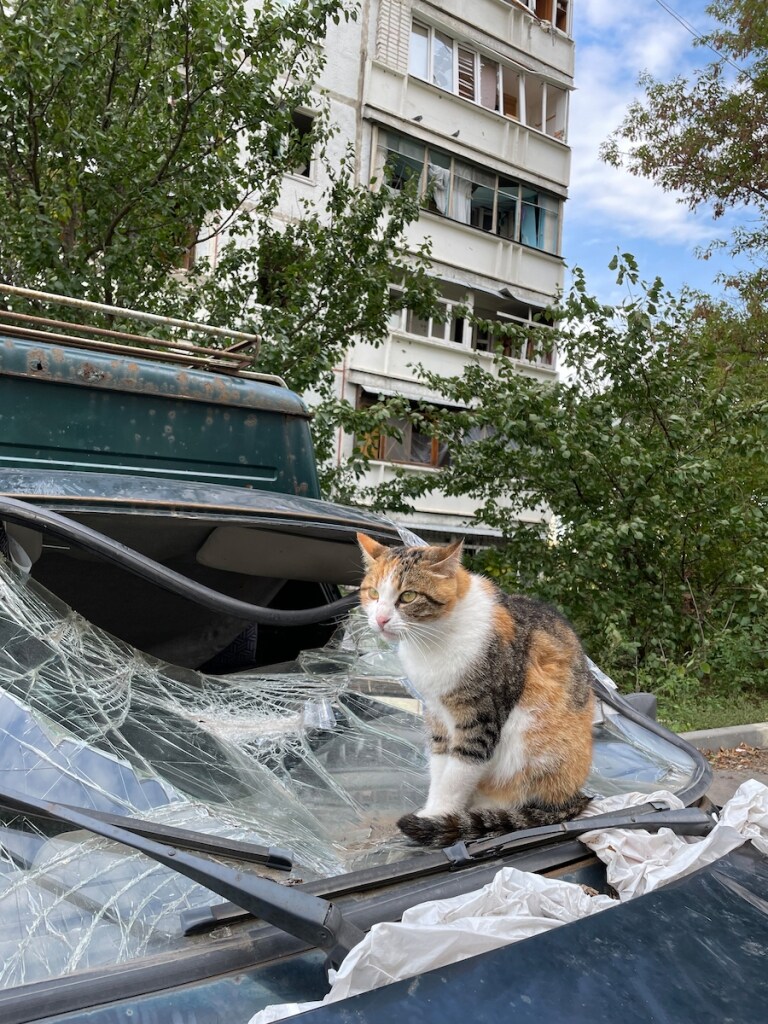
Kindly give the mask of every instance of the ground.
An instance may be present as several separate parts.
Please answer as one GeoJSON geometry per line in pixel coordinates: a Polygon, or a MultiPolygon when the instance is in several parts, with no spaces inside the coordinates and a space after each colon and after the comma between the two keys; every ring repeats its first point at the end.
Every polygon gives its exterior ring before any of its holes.
{"type": "Polygon", "coordinates": [[[768,749],[756,748],[743,744],[735,748],[712,751],[703,751],[713,767],[714,777],[707,796],[716,804],[721,805],[728,800],[743,782],[749,779],[755,779],[768,785],[768,749]]]}

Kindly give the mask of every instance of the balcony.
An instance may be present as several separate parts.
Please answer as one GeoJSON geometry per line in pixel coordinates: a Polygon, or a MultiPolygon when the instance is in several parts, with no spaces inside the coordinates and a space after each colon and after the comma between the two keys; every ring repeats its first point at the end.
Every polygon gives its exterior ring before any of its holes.
{"type": "MultiPolygon", "coordinates": [[[[572,76],[574,71],[574,45],[572,39],[546,22],[541,22],[514,0],[474,0],[471,10],[472,26],[482,26],[482,31],[472,33],[479,39],[491,37],[522,51],[545,66],[553,68],[572,76]]],[[[441,11],[460,26],[471,32],[467,25],[467,5],[465,0],[441,0],[441,11]]],[[[414,14],[418,13],[420,6],[418,0],[414,5],[414,14]]]]}
{"type": "MultiPolygon", "coordinates": [[[[486,352],[473,350],[468,344],[437,340],[396,331],[381,346],[357,345],[348,355],[349,381],[359,384],[371,391],[403,391],[403,384],[408,397],[437,401],[440,399],[416,379],[413,368],[421,364],[426,370],[446,376],[460,376],[464,367],[472,361],[495,373],[493,356],[486,352]]],[[[548,365],[542,360],[529,360],[521,358],[511,360],[520,373],[543,380],[552,380],[556,375],[555,363],[548,365]]]]}
{"type": "Polygon", "coordinates": [[[542,184],[562,191],[567,187],[570,171],[570,150],[563,142],[468,100],[414,77],[407,77],[374,63],[367,86],[364,113],[367,118],[380,121],[420,139],[439,138],[455,153],[469,160],[519,174],[535,184],[542,184]]]}
{"type": "Polygon", "coordinates": [[[409,244],[415,248],[428,238],[432,239],[432,257],[434,262],[494,281],[510,284],[518,292],[525,293],[532,304],[544,306],[551,302],[563,285],[563,263],[561,258],[430,212],[423,211],[418,221],[408,227],[407,236],[409,244]]]}

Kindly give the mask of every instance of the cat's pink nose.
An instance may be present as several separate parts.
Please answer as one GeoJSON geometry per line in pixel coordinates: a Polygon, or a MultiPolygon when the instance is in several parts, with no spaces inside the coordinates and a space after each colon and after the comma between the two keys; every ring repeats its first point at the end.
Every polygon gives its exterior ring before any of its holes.
{"type": "Polygon", "coordinates": [[[391,612],[379,611],[376,615],[376,620],[377,624],[381,627],[385,626],[391,619],[391,612]]]}

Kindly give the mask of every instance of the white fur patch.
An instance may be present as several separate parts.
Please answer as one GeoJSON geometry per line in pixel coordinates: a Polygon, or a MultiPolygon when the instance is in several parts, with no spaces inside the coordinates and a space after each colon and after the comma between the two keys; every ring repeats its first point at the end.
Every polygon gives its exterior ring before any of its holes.
{"type": "Polygon", "coordinates": [[[433,774],[430,781],[429,793],[425,807],[420,814],[424,816],[435,816],[463,811],[469,806],[476,788],[485,771],[485,766],[481,764],[473,764],[448,755],[437,755],[440,759],[437,773],[433,774]]]}
{"type": "Polygon", "coordinates": [[[377,633],[381,633],[382,629],[376,621],[377,614],[381,613],[389,619],[385,627],[386,632],[392,634],[387,639],[399,638],[405,627],[404,621],[396,605],[400,593],[393,580],[394,572],[389,575],[380,580],[377,586],[378,598],[369,600],[366,606],[366,612],[371,629],[377,633]]]}
{"type": "Polygon", "coordinates": [[[398,647],[399,658],[407,675],[432,709],[444,719],[444,711],[437,703],[437,698],[453,690],[466,675],[472,666],[485,653],[493,628],[493,610],[495,603],[492,593],[488,592],[480,578],[474,577],[464,597],[458,601],[450,613],[435,621],[421,625],[417,623],[410,624],[398,647]]]}
{"type": "Polygon", "coordinates": [[[488,767],[488,775],[494,782],[501,783],[511,779],[527,765],[531,763],[526,734],[536,718],[535,713],[515,706],[503,726],[498,743],[488,767]]]}

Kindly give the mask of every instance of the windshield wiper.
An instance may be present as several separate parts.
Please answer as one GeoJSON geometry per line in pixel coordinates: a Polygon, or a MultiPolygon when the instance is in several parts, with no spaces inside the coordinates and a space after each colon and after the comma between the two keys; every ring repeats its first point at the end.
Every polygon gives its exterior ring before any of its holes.
{"type": "Polygon", "coordinates": [[[340,910],[333,903],[295,888],[289,888],[272,880],[208,860],[173,845],[166,845],[103,819],[113,817],[20,794],[6,789],[0,793],[0,806],[36,816],[57,820],[88,831],[131,848],[191,879],[230,901],[249,915],[263,920],[312,946],[317,946],[326,951],[331,966],[338,967],[351,948],[363,938],[364,933],[342,917],[340,910]]]}
{"type": "MultiPolygon", "coordinates": [[[[223,856],[283,871],[291,871],[293,867],[293,856],[290,850],[279,847],[267,846],[210,835],[179,827],[111,813],[79,808],[66,804],[62,804],[68,810],[81,811],[100,821],[114,825],[140,836],[160,841],[181,849],[200,852],[215,856],[223,856]]],[[[0,793],[0,804],[2,804],[2,793],[0,793]]]]}
{"type": "MultiPolygon", "coordinates": [[[[697,808],[670,809],[664,802],[649,802],[641,805],[554,825],[522,830],[486,839],[458,843],[440,850],[428,852],[392,863],[364,869],[322,881],[311,882],[301,887],[303,891],[320,890],[320,895],[336,897],[455,870],[487,861],[572,840],[589,832],[607,828],[645,829],[653,831],[666,827],[681,835],[706,835],[716,824],[710,815],[697,808]]],[[[182,912],[182,924],[186,936],[241,919],[248,913],[234,904],[219,904],[214,906],[194,908],[182,912]]]]}
{"type": "Polygon", "coordinates": [[[668,827],[678,834],[702,836],[710,833],[715,823],[711,816],[698,808],[671,809],[667,804],[660,802],[650,802],[645,804],[554,824],[520,830],[484,839],[457,843],[442,850],[452,865],[458,866],[465,863],[471,863],[489,856],[497,856],[529,849],[547,846],[579,837],[590,832],[613,828],[654,831],[668,827]]]}

